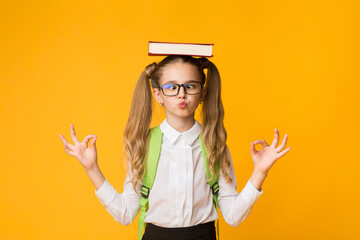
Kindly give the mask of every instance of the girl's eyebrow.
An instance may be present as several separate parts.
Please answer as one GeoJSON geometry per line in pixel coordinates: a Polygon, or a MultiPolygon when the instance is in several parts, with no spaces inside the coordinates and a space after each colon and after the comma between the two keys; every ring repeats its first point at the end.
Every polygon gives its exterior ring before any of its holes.
{"type": "MultiPolygon", "coordinates": [[[[169,80],[171,81],[168,81],[162,84],[168,84],[173,83],[177,84],[178,82],[174,80],[169,80]]],[[[195,80],[189,80],[183,83],[195,82],[199,82],[195,80]]]]}

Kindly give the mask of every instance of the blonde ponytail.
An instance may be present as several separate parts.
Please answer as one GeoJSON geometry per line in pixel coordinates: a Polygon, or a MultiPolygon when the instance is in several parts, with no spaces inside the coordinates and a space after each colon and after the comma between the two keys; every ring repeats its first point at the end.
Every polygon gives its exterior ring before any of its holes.
{"type": "Polygon", "coordinates": [[[132,182],[134,189],[142,182],[142,178],[144,174],[145,164],[143,159],[147,151],[147,145],[149,133],[149,128],[152,116],[152,95],[149,80],[156,66],[156,62],[148,65],[139,78],[134,91],[128,120],[124,130],[124,149],[126,156],[126,160],[131,167],[132,178],[132,182]]]}
{"type": "Polygon", "coordinates": [[[202,136],[205,144],[208,149],[208,157],[207,159],[210,172],[214,177],[215,169],[216,161],[218,157],[220,160],[220,168],[227,183],[232,181],[228,173],[228,169],[230,168],[230,161],[228,158],[226,147],[227,133],[223,124],[224,114],[224,110],[221,98],[221,81],[219,72],[216,66],[206,58],[198,58],[201,66],[201,70],[207,69],[206,87],[207,91],[202,108],[203,118],[202,136]]]}

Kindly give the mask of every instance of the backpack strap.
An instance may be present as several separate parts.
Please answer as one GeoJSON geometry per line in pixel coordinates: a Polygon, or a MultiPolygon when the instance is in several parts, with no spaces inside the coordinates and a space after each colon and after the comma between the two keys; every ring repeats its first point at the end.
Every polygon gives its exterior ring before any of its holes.
{"type": "Polygon", "coordinates": [[[143,232],[144,226],[144,220],[148,207],[148,198],[149,194],[154,182],[156,174],[158,164],[158,160],[160,155],[162,140],[162,133],[159,125],[150,130],[150,136],[148,144],[148,157],[147,155],[145,174],[143,178],[143,184],[141,188],[141,192],[142,198],[141,196],[140,204],[141,212],[139,218],[139,228],[138,239],[141,240],[143,232]]]}
{"type": "MultiPolygon", "coordinates": [[[[213,203],[214,201],[216,211],[217,211],[218,203],[218,198],[219,186],[218,182],[220,170],[220,159],[218,158],[215,163],[215,174],[213,179],[209,181],[208,182],[212,190],[213,198],[213,203]]],[[[203,143],[201,135],[200,134],[199,138],[202,154],[205,167],[207,180],[211,179],[212,175],[209,168],[207,160],[207,154],[208,152],[206,148],[204,143],[203,143]]],[[[217,239],[219,240],[219,217],[217,220],[217,228],[216,226],[217,234],[217,239]]]]}

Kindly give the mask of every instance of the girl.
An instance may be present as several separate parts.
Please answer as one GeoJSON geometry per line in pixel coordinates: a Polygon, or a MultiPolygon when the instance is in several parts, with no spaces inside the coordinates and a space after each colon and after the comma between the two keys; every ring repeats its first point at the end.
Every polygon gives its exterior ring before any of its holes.
{"type": "Polygon", "coordinates": [[[122,195],[118,193],[103,176],[97,162],[96,135],[87,135],[81,143],[76,136],[74,126],[70,123],[71,135],[74,145],[67,142],[63,136],[59,135],[64,144],[65,151],[78,159],[96,188],[95,193],[108,212],[119,222],[124,225],[130,224],[139,212],[140,191],[145,170],[150,131],[149,127],[152,115],[152,98],[150,82],[156,101],[165,108],[166,118],[161,124],[162,140],[155,181],[148,197],[149,204],[145,219],[146,227],[142,239],[198,239],[211,240],[216,239],[214,222],[218,217],[213,201],[213,193],[207,182],[199,135],[208,151],[207,165],[212,175],[216,174],[215,167],[218,158],[220,162],[218,206],[226,222],[232,226],[237,226],[247,217],[262,191],[261,187],[272,165],[291,148],[284,149],[287,141],[287,133],[280,145],[276,147],[279,141],[279,133],[275,127],[273,142],[269,146],[264,139],[251,142],[250,151],[254,164],[253,173],[240,194],[236,190],[236,180],[229,150],[226,145],[227,134],[223,124],[224,111],[221,99],[221,86],[219,72],[215,65],[206,58],[195,58],[191,56],[169,55],[160,62],[148,65],[141,75],[135,88],[129,118],[124,131],[124,136],[126,159],[129,166],[122,195]],[[193,118],[198,105],[202,104],[203,125],[193,118]],[[256,144],[262,144],[263,148],[258,151],[254,148],[256,144]],[[93,139],[89,149],[88,142],[93,139]],[[203,69],[207,69],[206,76],[203,69]]]}

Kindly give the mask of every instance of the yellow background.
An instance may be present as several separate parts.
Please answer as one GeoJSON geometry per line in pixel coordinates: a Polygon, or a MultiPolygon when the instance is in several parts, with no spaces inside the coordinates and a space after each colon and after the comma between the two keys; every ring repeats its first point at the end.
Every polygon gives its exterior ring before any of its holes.
{"type": "MultiPolygon", "coordinates": [[[[233,159],[240,192],[251,174],[253,166],[250,154],[250,141],[264,139],[271,144],[275,127],[279,129],[281,142],[285,133],[289,136],[287,146],[293,148],[273,166],[263,186],[264,193],[259,199],[248,218],[237,228],[230,227],[220,218],[220,239],[359,239],[359,154],[359,89],[359,28],[359,1],[187,1],[1,1],[0,6],[0,100],[1,193],[0,202],[0,239],[137,239],[137,218],[130,226],[123,226],[115,221],[96,197],[93,186],[77,159],[66,154],[58,134],[62,133],[71,144],[70,123],[74,123],[76,132],[81,141],[87,134],[96,134],[99,164],[105,176],[118,191],[122,192],[125,175],[123,159],[120,159],[123,129],[127,119],[133,90],[137,80],[146,65],[163,57],[147,57],[148,41],[156,41],[214,43],[214,57],[210,59],[216,64],[221,74],[223,87],[222,97],[225,108],[225,125],[228,132],[228,143],[233,159]]],[[[154,115],[154,124],[162,122],[164,114],[157,106],[154,115]]]]}

